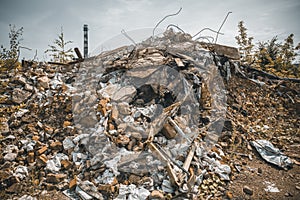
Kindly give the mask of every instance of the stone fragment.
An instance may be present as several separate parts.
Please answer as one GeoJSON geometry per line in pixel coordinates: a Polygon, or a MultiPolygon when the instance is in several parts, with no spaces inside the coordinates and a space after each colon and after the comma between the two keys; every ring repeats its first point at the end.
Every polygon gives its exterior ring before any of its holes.
{"type": "Polygon", "coordinates": [[[54,141],[56,142],[52,142],[50,145],[50,148],[54,150],[62,150],[62,146],[63,147],[61,142],[59,141],[54,141]]]}
{"type": "Polygon", "coordinates": [[[130,139],[125,135],[119,135],[117,139],[117,144],[118,144],[122,146],[126,146],[130,141],[130,139]]]}
{"type": "Polygon", "coordinates": [[[68,169],[72,167],[72,163],[68,160],[61,160],[61,163],[65,169],[68,169]]]}
{"type": "Polygon", "coordinates": [[[71,125],[71,122],[69,121],[64,121],[63,124],[64,129],[65,128],[71,125]]]}
{"type": "Polygon", "coordinates": [[[9,132],[10,131],[9,126],[7,121],[8,121],[6,118],[2,117],[0,117],[0,133],[5,134],[9,132]]]}
{"type": "Polygon", "coordinates": [[[40,77],[37,79],[39,83],[39,86],[43,87],[44,89],[48,89],[49,88],[49,84],[50,80],[47,76],[44,76],[40,77]]]}
{"type": "Polygon", "coordinates": [[[95,198],[96,199],[102,200],[103,198],[102,194],[99,191],[98,193],[98,189],[92,182],[88,181],[83,181],[82,183],[81,181],[78,185],[80,188],[82,190],[89,195],[95,198]]]}
{"type": "Polygon", "coordinates": [[[174,137],[178,134],[177,133],[173,127],[168,123],[165,123],[163,127],[162,132],[166,138],[171,139],[176,138],[174,137]]]}
{"type": "Polygon", "coordinates": [[[243,191],[245,194],[252,195],[253,195],[253,191],[250,187],[246,186],[243,187],[243,191]]]}
{"type": "Polygon", "coordinates": [[[43,155],[38,156],[37,162],[43,165],[43,166],[47,164],[48,159],[45,154],[41,154],[43,155]]]}
{"type": "Polygon", "coordinates": [[[24,89],[28,91],[33,91],[33,86],[32,86],[29,84],[25,84],[25,85],[24,89]]]}
{"type": "Polygon", "coordinates": [[[55,183],[53,184],[61,182],[63,179],[67,177],[67,175],[65,174],[57,174],[49,173],[48,175],[47,173],[46,182],[51,183],[55,183]]]}
{"type": "Polygon", "coordinates": [[[63,148],[66,150],[70,149],[74,147],[75,147],[75,145],[71,139],[67,137],[67,139],[66,137],[63,141],[63,148]]]}
{"type": "Polygon", "coordinates": [[[119,89],[113,94],[111,98],[113,101],[120,102],[125,102],[130,103],[133,99],[136,94],[136,92],[137,92],[135,87],[133,86],[124,86],[119,89]]]}
{"type": "Polygon", "coordinates": [[[74,190],[77,185],[77,177],[75,176],[69,183],[69,189],[73,190],[73,188],[74,190]]]}
{"type": "Polygon", "coordinates": [[[26,83],[27,82],[25,77],[18,75],[14,78],[14,80],[15,82],[21,84],[21,85],[25,85],[26,83]]]}
{"type": "Polygon", "coordinates": [[[184,67],[185,65],[183,63],[180,58],[175,58],[175,61],[178,67],[184,67]]]}
{"type": "Polygon", "coordinates": [[[47,152],[48,147],[46,146],[41,147],[37,152],[39,156],[40,155],[44,153],[46,150],[47,152]]]}
{"type": "Polygon", "coordinates": [[[114,103],[111,110],[111,119],[115,121],[118,119],[119,115],[118,107],[117,107],[114,103]]]}
{"type": "Polygon", "coordinates": [[[123,115],[129,115],[131,111],[130,112],[130,107],[128,103],[126,102],[119,102],[121,103],[117,103],[119,104],[117,105],[119,113],[123,115]]]}
{"type": "Polygon", "coordinates": [[[17,153],[14,153],[10,152],[8,153],[3,157],[5,161],[14,161],[16,159],[17,155],[17,153]]]}
{"type": "Polygon", "coordinates": [[[29,152],[28,155],[27,160],[29,163],[33,163],[34,161],[34,152],[29,152]]]}
{"type": "Polygon", "coordinates": [[[13,91],[12,96],[12,101],[15,103],[20,104],[24,102],[24,101],[28,99],[31,94],[30,92],[26,91],[23,90],[19,88],[15,88],[13,91]]]}
{"type": "Polygon", "coordinates": [[[161,191],[157,190],[154,190],[151,192],[150,199],[158,199],[162,200],[165,199],[164,195],[161,191]]]}

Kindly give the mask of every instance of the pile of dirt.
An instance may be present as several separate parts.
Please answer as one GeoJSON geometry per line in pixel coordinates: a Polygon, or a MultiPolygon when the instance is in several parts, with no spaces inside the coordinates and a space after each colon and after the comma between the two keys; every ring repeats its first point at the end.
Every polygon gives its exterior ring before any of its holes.
{"type": "Polygon", "coordinates": [[[1,74],[0,125],[1,134],[0,139],[0,197],[4,199],[51,199],[55,196],[68,199],[183,199],[266,199],[298,199],[300,190],[299,163],[300,159],[299,118],[300,106],[299,89],[300,83],[296,80],[268,76],[263,72],[239,65],[236,49],[219,45],[205,44],[192,40],[190,35],[167,30],[161,38],[151,38],[139,44],[119,48],[75,64],[61,65],[25,62],[21,69],[1,74]],[[260,139],[268,140],[293,160],[293,168],[284,170],[263,160],[249,142],[260,139]]]}

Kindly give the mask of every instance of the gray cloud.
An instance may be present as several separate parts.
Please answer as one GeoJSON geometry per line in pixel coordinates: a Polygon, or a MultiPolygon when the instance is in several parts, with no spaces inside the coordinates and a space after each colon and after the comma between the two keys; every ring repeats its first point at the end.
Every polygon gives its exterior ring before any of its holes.
{"type": "MultiPolygon", "coordinates": [[[[237,25],[240,20],[244,20],[248,30],[248,34],[254,37],[256,41],[267,40],[272,38],[273,36],[278,35],[279,39],[283,39],[291,33],[295,33],[295,42],[300,42],[300,30],[297,20],[299,18],[300,2],[297,0],[289,0],[285,1],[277,0],[259,0],[245,1],[233,0],[229,1],[215,0],[204,0],[200,1],[194,0],[161,1],[162,0],[117,0],[113,1],[105,0],[75,1],[67,0],[63,1],[59,0],[46,1],[32,0],[2,0],[0,10],[0,44],[7,44],[8,40],[8,24],[15,24],[19,27],[24,26],[24,31],[22,45],[38,50],[39,59],[43,61],[43,53],[56,37],[60,30],[61,25],[63,27],[66,39],[74,41],[72,47],[77,46],[82,49],[82,28],[85,23],[89,25],[89,34],[90,50],[99,49],[102,43],[119,34],[123,28],[130,33],[130,30],[154,27],[157,22],[166,15],[175,12],[181,7],[183,7],[182,12],[177,16],[169,18],[159,26],[164,30],[169,23],[177,24],[187,32],[194,34],[202,28],[207,27],[218,29],[225,16],[228,11],[232,12],[221,31],[226,35],[220,36],[218,42],[229,45],[235,45],[235,41],[234,36],[237,35],[237,25]]],[[[30,59],[34,56],[34,51],[31,52],[23,50],[21,55],[30,59]]],[[[151,31],[144,31],[145,36],[151,36],[151,31]]],[[[203,35],[215,35],[209,32],[204,32],[203,35]]],[[[139,37],[143,32],[138,33],[139,37]]]]}

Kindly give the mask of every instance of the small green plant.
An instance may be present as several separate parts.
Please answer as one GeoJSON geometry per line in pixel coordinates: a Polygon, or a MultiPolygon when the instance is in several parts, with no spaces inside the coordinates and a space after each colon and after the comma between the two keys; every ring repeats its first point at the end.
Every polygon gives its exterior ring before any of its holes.
{"type": "Polygon", "coordinates": [[[19,38],[23,35],[23,27],[17,29],[15,25],[11,25],[10,23],[9,28],[10,28],[9,37],[9,42],[10,46],[9,48],[5,48],[2,44],[0,47],[0,63],[1,71],[3,70],[7,70],[16,67],[18,64],[18,60],[20,48],[20,41],[23,40],[19,38]]]}
{"type": "Polygon", "coordinates": [[[284,41],[283,44],[278,42],[277,36],[273,37],[270,41],[264,42],[259,42],[257,46],[252,45],[253,37],[247,37],[247,29],[244,25],[244,21],[239,21],[238,27],[239,35],[235,37],[238,45],[241,57],[241,63],[244,65],[249,65],[280,76],[300,77],[300,68],[292,64],[292,62],[295,58],[296,54],[297,55],[294,51],[300,48],[300,42],[295,49],[294,45],[294,34],[290,34],[284,41]]]}
{"type": "Polygon", "coordinates": [[[253,49],[254,45],[252,44],[253,38],[254,37],[248,37],[247,33],[247,29],[245,26],[243,21],[240,21],[238,25],[238,29],[239,35],[234,38],[236,39],[238,46],[239,44],[239,50],[242,64],[249,64],[253,63],[254,59],[253,53],[253,49]]]}
{"type": "Polygon", "coordinates": [[[52,56],[52,61],[64,63],[73,59],[74,57],[72,48],[66,49],[66,46],[69,44],[73,43],[73,41],[65,41],[64,37],[63,28],[61,28],[61,32],[58,36],[58,38],[53,41],[54,45],[48,45],[49,47],[50,48],[46,50],[45,53],[50,53],[50,56],[52,56]]]}

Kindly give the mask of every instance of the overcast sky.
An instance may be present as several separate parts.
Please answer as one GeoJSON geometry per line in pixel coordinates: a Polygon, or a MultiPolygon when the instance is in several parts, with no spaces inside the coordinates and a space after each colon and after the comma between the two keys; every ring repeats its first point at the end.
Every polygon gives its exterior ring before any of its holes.
{"type": "MultiPolygon", "coordinates": [[[[237,0],[175,0],[171,1],[157,0],[90,0],[88,1],[70,0],[0,0],[0,44],[8,45],[9,24],[14,24],[18,27],[24,27],[23,40],[20,45],[33,49],[32,51],[22,50],[21,58],[32,59],[37,49],[39,61],[50,59],[43,53],[58,35],[62,26],[63,28],[66,40],[71,40],[75,42],[68,47],[79,47],[83,54],[83,24],[88,24],[89,30],[89,53],[97,54],[102,50],[108,50],[116,46],[121,45],[121,41],[114,41],[106,42],[111,38],[119,34],[123,28],[134,39],[138,41],[141,35],[145,38],[150,37],[152,33],[152,29],[160,19],[169,14],[176,13],[182,6],[182,10],[179,15],[166,19],[159,27],[162,31],[171,23],[176,24],[184,30],[192,35],[196,33],[203,28],[208,27],[217,31],[228,11],[233,12],[228,18],[221,31],[224,35],[219,36],[218,43],[227,45],[236,46],[234,36],[237,36],[237,25],[239,21],[243,20],[248,30],[248,35],[254,37],[255,42],[268,40],[277,35],[281,41],[291,33],[295,33],[295,44],[300,43],[300,28],[299,24],[300,14],[300,0],[253,0],[249,1],[237,0]],[[130,31],[139,29],[139,31],[130,32],[130,31]]],[[[202,33],[203,37],[209,35],[215,37],[213,33],[207,31],[202,33]]],[[[126,42],[131,43],[126,38],[122,37],[126,42]]]]}

